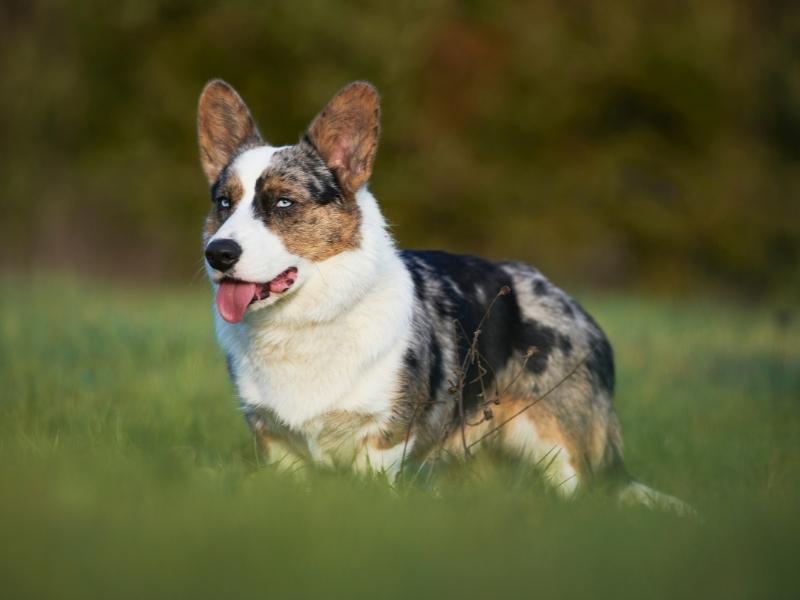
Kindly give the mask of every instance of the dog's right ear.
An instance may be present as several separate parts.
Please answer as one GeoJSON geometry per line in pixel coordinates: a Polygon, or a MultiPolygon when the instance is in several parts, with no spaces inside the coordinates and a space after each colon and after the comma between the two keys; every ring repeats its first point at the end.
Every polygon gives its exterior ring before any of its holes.
{"type": "Polygon", "coordinates": [[[216,181],[220,173],[243,146],[262,146],[263,142],[248,108],[237,92],[228,84],[221,80],[212,80],[206,85],[201,94],[198,107],[198,135],[202,167],[210,185],[216,181]]]}

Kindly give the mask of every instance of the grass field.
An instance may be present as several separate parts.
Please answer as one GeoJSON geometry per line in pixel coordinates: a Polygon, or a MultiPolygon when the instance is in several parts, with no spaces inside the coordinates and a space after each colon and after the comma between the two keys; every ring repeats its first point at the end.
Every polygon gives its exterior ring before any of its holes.
{"type": "Polygon", "coordinates": [[[630,470],[645,482],[692,502],[705,517],[702,522],[636,509],[623,509],[595,494],[564,503],[546,494],[533,478],[513,467],[498,468],[464,483],[450,482],[438,495],[415,489],[395,493],[380,483],[321,473],[302,487],[262,467],[235,404],[223,360],[213,341],[210,298],[204,285],[182,290],[141,289],[71,282],[67,277],[5,278],[0,278],[0,597],[163,598],[303,597],[442,598],[561,597],[702,598],[800,598],[800,324],[777,320],[767,307],[730,308],[707,301],[683,303],[603,296],[580,298],[609,334],[617,352],[619,408],[630,470]]]}

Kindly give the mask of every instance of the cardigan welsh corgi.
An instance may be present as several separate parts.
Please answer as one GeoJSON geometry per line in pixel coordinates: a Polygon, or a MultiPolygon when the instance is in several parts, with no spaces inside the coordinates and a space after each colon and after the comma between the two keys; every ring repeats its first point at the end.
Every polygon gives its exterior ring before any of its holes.
{"type": "Polygon", "coordinates": [[[495,262],[437,251],[398,251],[374,197],[367,188],[378,146],[380,105],[377,90],[367,82],[352,82],[336,94],[311,123],[298,144],[276,147],[265,142],[241,96],[227,83],[215,79],[206,85],[199,100],[198,128],[201,163],[211,189],[211,206],[204,229],[206,267],[216,297],[216,332],[248,422],[269,461],[289,470],[315,464],[384,473],[394,483],[403,472],[432,465],[441,458],[468,457],[485,447],[501,448],[542,472],[544,479],[566,496],[597,481],[609,482],[622,499],[681,509],[686,506],[631,479],[623,464],[620,425],[612,405],[615,378],[612,348],[600,327],[578,303],[532,267],[520,262],[495,262]]]}

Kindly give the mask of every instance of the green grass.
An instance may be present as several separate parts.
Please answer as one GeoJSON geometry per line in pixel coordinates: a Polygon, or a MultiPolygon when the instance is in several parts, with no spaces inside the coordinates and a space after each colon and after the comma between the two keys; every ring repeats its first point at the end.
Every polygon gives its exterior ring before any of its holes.
{"type": "Polygon", "coordinates": [[[558,502],[518,468],[498,468],[479,480],[445,485],[439,495],[415,489],[395,493],[382,484],[342,475],[317,474],[303,487],[262,467],[235,404],[223,360],[213,341],[210,298],[204,286],[183,290],[147,290],[72,282],[66,278],[0,277],[0,597],[164,598],[187,597],[492,597],[798,597],[797,552],[800,542],[800,328],[797,323],[781,328],[766,307],[730,308],[705,301],[684,303],[606,296],[583,299],[616,345],[619,387],[617,398],[630,470],[645,482],[692,502],[706,518],[701,522],[616,505],[597,496],[558,502]]]}

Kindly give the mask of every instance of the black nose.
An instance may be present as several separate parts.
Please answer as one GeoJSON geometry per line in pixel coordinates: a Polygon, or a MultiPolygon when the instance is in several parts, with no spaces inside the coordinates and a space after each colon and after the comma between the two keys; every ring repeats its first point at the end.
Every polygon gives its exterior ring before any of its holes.
{"type": "Polygon", "coordinates": [[[236,241],[229,239],[215,240],[208,244],[205,251],[205,255],[208,262],[211,267],[220,271],[226,271],[232,267],[238,260],[242,253],[242,249],[236,241]]]}

